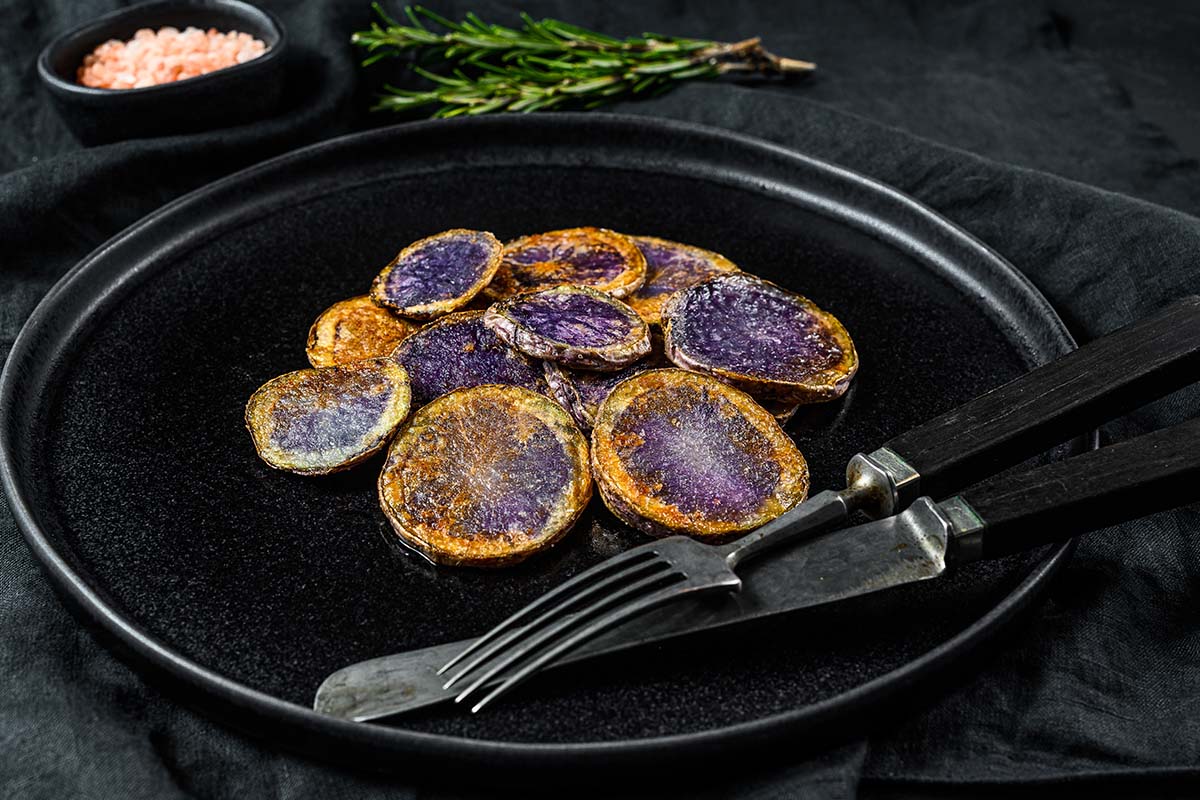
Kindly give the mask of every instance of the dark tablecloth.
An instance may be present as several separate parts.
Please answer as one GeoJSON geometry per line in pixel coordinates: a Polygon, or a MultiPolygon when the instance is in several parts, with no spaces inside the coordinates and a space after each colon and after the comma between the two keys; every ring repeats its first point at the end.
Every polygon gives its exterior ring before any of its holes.
{"type": "MultiPolygon", "coordinates": [[[[790,84],[695,83],[656,100],[624,104],[615,110],[691,120],[754,134],[880,178],[932,206],[1010,258],[1044,292],[1083,342],[1196,290],[1200,262],[1200,164],[1182,154],[1162,127],[1147,122],[1119,81],[1122,75],[1152,86],[1156,68],[1190,68],[1200,20],[1192,6],[1140,15],[1116,2],[883,2],[574,4],[530,0],[523,9],[619,34],[650,30],[731,40],[762,33],[773,51],[820,62],[812,80],[790,84]],[[1094,41],[1123,27],[1122,51],[1143,60],[1109,62],[1094,41]]],[[[979,669],[952,682],[938,700],[855,743],[745,770],[730,765],[729,777],[686,786],[686,796],[843,797],[937,785],[973,792],[992,786],[1120,784],[1136,793],[1189,790],[1200,778],[1200,510],[1191,507],[1088,535],[1042,607],[979,669]]],[[[246,165],[303,144],[395,118],[366,115],[372,81],[362,81],[347,35],[370,19],[366,0],[264,3],[281,14],[295,43],[285,109],[268,121],[235,129],[82,149],[68,136],[34,77],[35,53],[53,34],[121,3],[8,0],[0,4],[0,174],[0,346],[5,354],[22,323],[53,282],[95,246],[171,198],[246,165]]],[[[404,777],[359,774],[295,756],[235,734],[169,701],[94,641],[60,605],[7,514],[0,511],[0,797],[407,797],[461,794],[454,775],[408,783],[404,777]]],[[[1195,415],[1200,394],[1190,389],[1105,428],[1115,439],[1195,415]]],[[[518,3],[438,3],[449,17],[473,9],[486,18],[512,21],[518,3]]],[[[1179,130],[1200,119],[1199,104],[1182,102],[1170,118],[1179,130]]],[[[1157,111],[1171,104],[1158,86],[1157,111]]]]}

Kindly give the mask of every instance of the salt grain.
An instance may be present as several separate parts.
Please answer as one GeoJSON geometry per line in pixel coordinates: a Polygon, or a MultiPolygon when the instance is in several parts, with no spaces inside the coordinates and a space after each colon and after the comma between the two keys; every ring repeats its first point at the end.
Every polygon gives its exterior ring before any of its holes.
{"type": "Polygon", "coordinates": [[[77,81],[84,86],[109,89],[140,88],[194,77],[255,59],[267,50],[263,42],[243,32],[231,31],[223,34],[213,27],[205,31],[191,26],[181,31],[172,27],[163,27],[156,32],[147,28],[139,29],[130,41],[110,40],[96,47],[93,52],[85,57],[77,72],[77,81]]]}

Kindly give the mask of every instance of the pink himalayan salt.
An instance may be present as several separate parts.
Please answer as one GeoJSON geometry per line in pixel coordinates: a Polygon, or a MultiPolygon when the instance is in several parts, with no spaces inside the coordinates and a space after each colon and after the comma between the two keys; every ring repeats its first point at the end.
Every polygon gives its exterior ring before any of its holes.
{"type": "Polygon", "coordinates": [[[147,28],[139,29],[130,41],[110,40],[96,47],[84,60],[77,73],[77,80],[82,85],[95,88],[116,89],[141,88],[186,79],[245,62],[261,56],[267,49],[264,43],[249,34],[235,31],[222,33],[211,27],[207,32],[191,26],[181,31],[173,27],[163,27],[156,32],[147,28]]]}

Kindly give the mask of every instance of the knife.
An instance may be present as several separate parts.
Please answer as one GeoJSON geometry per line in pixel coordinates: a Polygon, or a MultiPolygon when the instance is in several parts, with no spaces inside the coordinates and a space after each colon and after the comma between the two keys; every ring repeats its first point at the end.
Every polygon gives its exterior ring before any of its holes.
{"type": "MultiPolygon", "coordinates": [[[[717,597],[717,602],[694,603],[685,615],[695,627],[716,627],[769,614],[825,604],[910,583],[937,578],[950,566],[1003,556],[1058,541],[1098,528],[1200,500],[1200,423],[1198,419],[1026,472],[992,479],[939,503],[923,496],[898,515],[822,535],[762,563],[754,575],[747,575],[742,592],[717,597]]],[[[445,689],[437,667],[466,643],[456,642],[355,664],[331,675],[316,692],[315,710],[356,721],[365,721],[453,699],[459,689],[445,689]]],[[[560,664],[680,634],[678,607],[669,607],[646,619],[635,637],[628,636],[597,640],[564,659],[560,664]]]]}
{"type": "MultiPolygon", "coordinates": [[[[1156,315],[1101,338],[894,439],[872,453],[855,455],[847,466],[847,489],[821,492],[789,512],[776,523],[795,527],[810,536],[841,524],[856,510],[883,519],[905,508],[919,495],[941,496],[1031,456],[1101,422],[1191,382],[1200,361],[1200,296],[1179,300],[1156,315]]],[[[793,543],[769,558],[748,563],[741,593],[675,604],[646,615],[635,629],[618,628],[576,652],[568,661],[603,652],[812,605],[795,587],[797,578],[807,567],[809,556],[793,543]]],[[[319,688],[314,708],[364,722],[450,697],[435,673],[439,667],[469,644],[469,640],[365,661],[335,672],[319,688]]]]}

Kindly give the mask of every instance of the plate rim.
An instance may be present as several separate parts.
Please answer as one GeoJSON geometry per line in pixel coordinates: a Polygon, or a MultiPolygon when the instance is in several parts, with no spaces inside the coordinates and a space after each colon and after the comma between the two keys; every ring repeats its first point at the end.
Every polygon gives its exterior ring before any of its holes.
{"type": "MultiPolygon", "coordinates": [[[[882,182],[836,164],[754,136],[715,127],[659,117],[594,112],[464,118],[402,123],[331,138],[278,155],[199,187],[162,206],[105,241],[65,273],[41,299],[16,336],[0,377],[0,481],[21,534],[55,587],[66,592],[69,600],[138,661],[129,668],[149,667],[203,695],[214,694],[233,711],[243,711],[270,728],[296,729],[299,741],[279,743],[316,755],[332,755],[320,745],[308,747],[305,732],[331,738],[347,746],[368,748],[375,761],[403,754],[461,761],[484,759],[494,766],[522,768],[556,765],[576,767],[603,760],[605,766],[647,764],[750,746],[809,723],[827,720],[845,709],[880,703],[891,690],[911,686],[971,651],[1037,599],[1046,584],[1071,556],[1073,541],[1057,546],[993,607],[955,635],[898,668],[818,702],[721,727],[683,733],[613,741],[551,743],[480,739],[340,720],[244,685],[174,651],[115,608],[61,556],[38,524],[28,492],[22,485],[10,432],[23,427],[16,411],[23,367],[33,355],[54,313],[88,269],[108,252],[190,204],[261,174],[327,151],[408,134],[415,137],[446,126],[483,128],[537,125],[586,128],[631,126],[722,141],[836,176],[901,206],[972,252],[1010,282],[1007,287],[1045,324],[1053,345],[1065,352],[1077,346],[1055,309],[1024,274],[992,248],[918,200],[882,182]]],[[[263,734],[258,724],[247,727],[232,716],[202,708],[201,713],[252,734],[263,734]]],[[[115,291],[133,276],[128,272],[108,289],[115,291]]],[[[107,294],[89,300],[88,310],[105,301],[107,294]]],[[[1096,447],[1094,432],[1085,446],[1096,447]]]]}

